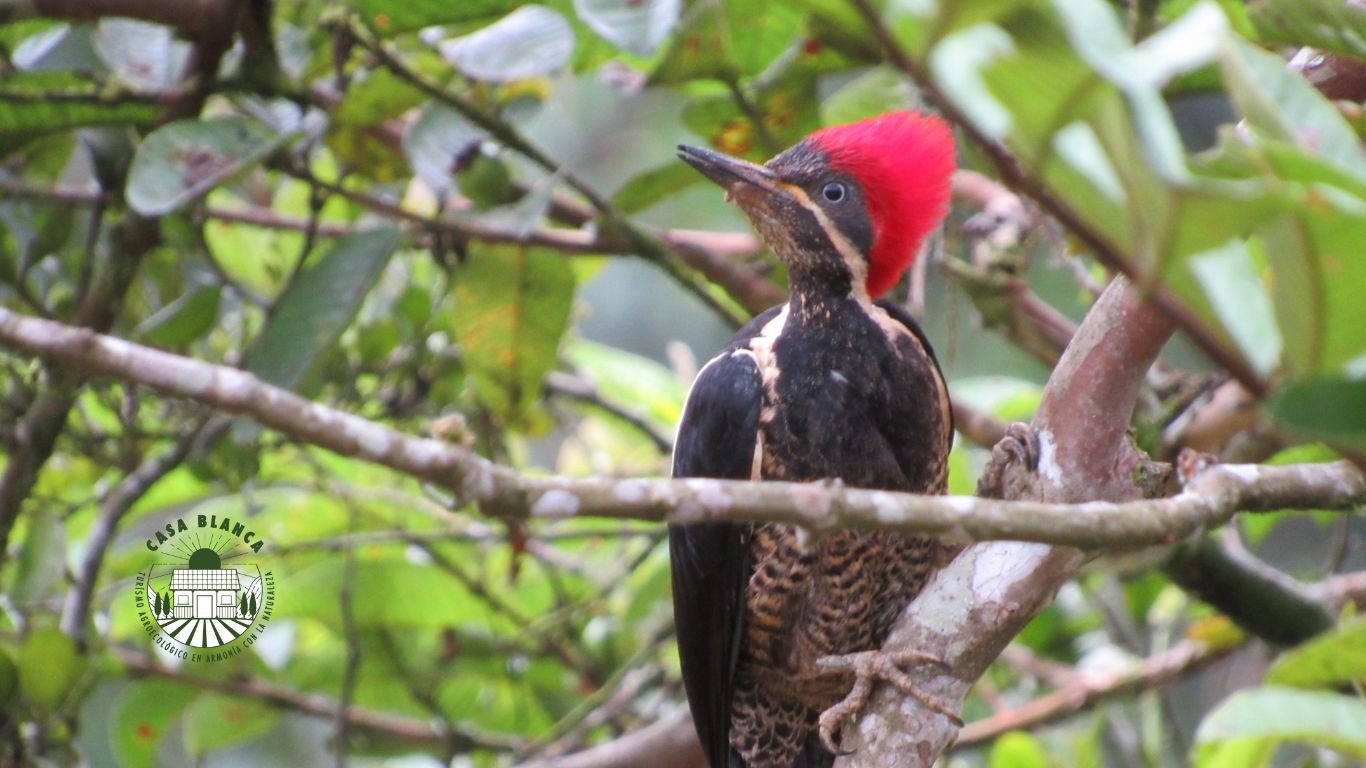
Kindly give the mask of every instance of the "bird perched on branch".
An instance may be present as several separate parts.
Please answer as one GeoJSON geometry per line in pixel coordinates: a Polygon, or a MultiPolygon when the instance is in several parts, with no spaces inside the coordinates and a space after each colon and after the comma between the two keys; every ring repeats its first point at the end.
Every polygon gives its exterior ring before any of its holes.
{"type": "MultiPolygon", "coordinates": [[[[930,344],[911,316],[893,304],[878,300],[911,265],[923,240],[946,214],[954,162],[952,135],[939,118],[898,111],[865,121],[820,130],[761,166],[704,149],[680,145],[679,156],[725,190],[789,270],[790,300],[755,317],[697,375],[684,410],[675,446],[673,476],[795,481],[838,481],[850,486],[922,493],[944,493],[952,431],[949,396],[930,344]]],[[[875,680],[885,678],[930,705],[898,665],[933,662],[912,652],[888,656],[878,652],[895,619],[945,557],[946,548],[934,539],[875,531],[844,531],[816,538],[779,524],[708,523],[672,526],[669,531],[676,627],[685,687],[698,733],[712,768],[811,768],[833,764],[838,726],[861,708],[875,680]]]]}

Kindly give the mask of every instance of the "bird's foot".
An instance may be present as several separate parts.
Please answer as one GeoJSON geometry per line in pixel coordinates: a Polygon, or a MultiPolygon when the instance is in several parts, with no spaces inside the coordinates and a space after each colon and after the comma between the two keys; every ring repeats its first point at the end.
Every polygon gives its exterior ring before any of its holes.
{"type": "Polygon", "coordinates": [[[993,447],[992,455],[980,477],[976,495],[985,498],[1003,499],[1014,498],[1037,498],[1037,495],[1031,495],[1028,489],[1036,481],[1033,476],[1038,470],[1042,450],[1040,438],[1028,425],[1021,423],[1012,423],[1007,428],[1005,436],[993,447]]]}
{"type": "Polygon", "coordinates": [[[961,727],[964,723],[954,711],[920,691],[916,683],[903,668],[919,665],[933,666],[945,672],[951,671],[950,665],[938,657],[915,651],[882,652],[876,650],[819,658],[816,665],[824,672],[840,672],[854,675],[854,682],[850,691],[843,700],[824,711],[819,718],[819,734],[824,747],[835,755],[844,754],[835,745],[835,736],[845,724],[862,710],[878,681],[887,681],[904,694],[913,698],[927,709],[942,715],[961,727]]]}

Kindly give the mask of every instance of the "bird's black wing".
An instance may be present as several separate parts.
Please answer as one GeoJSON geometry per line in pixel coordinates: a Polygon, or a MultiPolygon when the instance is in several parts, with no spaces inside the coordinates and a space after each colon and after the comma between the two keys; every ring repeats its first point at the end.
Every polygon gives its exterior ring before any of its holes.
{"type": "MultiPolygon", "coordinates": [[[[732,694],[744,612],[744,589],[750,575],[748,552],[751,525],[730,523],[671,525],[669,531],[675,622],[684,684],[699,738],[712,768],[725,768],[730,761],[729,738],[732,694]]],[[[730,348],[709,363],[698,375],[687,400],[675,443],[673,477],[750,478],[762,399],[761,377],[752,354],[730,348]]]]}
{"type": "MultiPolygon", "coordinates": [[[[932,346],[928,338],[915,319],[906,309],[891,301],[883,299],[875,303],[884,310],[892,317],[908,329],[917,340],[927,355],[931,367],[941,382],[944,380],[943,375],[932,346]]],[[[951,407],[949,411],[945,416],[947,420],[947,443],[943,446],[944,456],[951,448],[954,425],[951,407]]]]}

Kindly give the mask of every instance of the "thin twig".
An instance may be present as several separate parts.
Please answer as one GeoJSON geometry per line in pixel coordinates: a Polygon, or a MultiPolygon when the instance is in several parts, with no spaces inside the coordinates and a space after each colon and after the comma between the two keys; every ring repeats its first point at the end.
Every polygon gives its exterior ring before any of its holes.
{"type": "Polygon", "coordinates": [[[532,761],[518,764],[517,768],[639,768],[644,765],[653,768],[706,768],[706,761],[701,752],[687,707],[681,706],[656,722],[610,741],[571,755],[532,761]]]}
{"type": "Polygon", "coordinates": [[[564,168],[548,155],[521,135],[513,126],[486,112],[470,101],[442,87],[401,60],[386,43],[358,24],[348,24],[345,28],[357,43],[374,57],[382,66],[432,99],[452,109],[488,134],[500,144],[520,154],[552,175],[556,176],[582,196],[599,212],[607,228],[620,231],[637,255],[656,264],[679,284],[735,328],[745,321],[725,304],[717,300],[708,286],[678,259],[652,232],[635,224],[589,184],[564,168]]]}
{"type": "Polygon", "coordinates": [[[552,371],[547,376],[545,383],[546,389],[549,393],[577,401],[597,408],[624,422],[649,439],[659,452],[666,454],[672,450],[672,440],[661,432],[643,416],[623,406],[606,400],[592,383],[580,378],[562,372],[552,371]]]}
{"type": "Polygon", "coordinates": [[[93,591],[107,550],[124,515],[154,485],[188,458],[197,446],[212,441],[230,425],[229,419],[205,416],[200,418],[163,453],[145,460],[131,472],[102,500],[97,517],[86,539],[84,552],[76,569],[75,582],[64,606],[60,629],[83,646],[93,591]]]}
{"type": "Polygon", "coordinates": [[[612,698],[632,672],[649,660],[657,653],[661,642],[672,634],[672,627],[665,624],[643,640],[635,652],[590,694],[585,697],[567,714],[518,754],[518,759],[526,759],[546,752],[551,743],[561,739],[612,698]]]}
{"type": "MultiPolygon", "coordinates": [[[[341,619],[345,645],[345,661],[342,672],[341,688],[335,721],[336,737],[336,768],[345,768],[348,762],[350,717],[361,658],[359,645],[360,639],[355,617],[354,594],[356,567],[354,550],[349,549],[344,552],[343,570],[339,593],[341,619]]],[[[357,511],[354,505],[347,504],[348,531],[354,531],[357,520],[357,511]]]]}
{"type": "Polygon", "coordinates": [[[767,155],[774,155],[781,149],[767,126],[759,109],[744,91],[736,77],[727,77],[724,81],[736,105],[745,116],[752,126],[762,148],[767,155]]]}
{"type": "Polygon", "coordinates": [[[954,427],[963,437],[976,445],[989,449],[1006,436],[1006,424],[991,414],[956,401],[952,401],[952,407],[954,427]]]}
{"type": "MultiPolygon", "coordinates": [[[[134,675],[163,678],[190,687],[258,700],[271,706],[330,720],[336,720],[340,708],[336,701],[324,696],[303,692],[252,677],[211,678],[168,667],[144,653],[120,646],[110,646],[110,653],[134,675]]],[[[458,752],[477,750],[507,751],[520,748],[522,738],[465,729],[444,734],[427,721],[353,707],[344,711],[349,727],[416,745],[426,745],[458,752]]]]}

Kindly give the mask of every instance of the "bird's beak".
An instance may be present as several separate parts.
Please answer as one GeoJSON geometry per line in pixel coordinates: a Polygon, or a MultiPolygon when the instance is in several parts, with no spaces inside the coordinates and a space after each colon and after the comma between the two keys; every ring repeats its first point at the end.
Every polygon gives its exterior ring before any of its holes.
{"type": "Polygon", "coordinates": [[[678,145],[678,157],[692,166],[709,179],[726,190],[726,197],[728,201],[739,195],[743,195],[747,190],[772,194],[782,194],[782,189],[773,172],[764,166],[709,150],[685,145],[678,145]]]}

